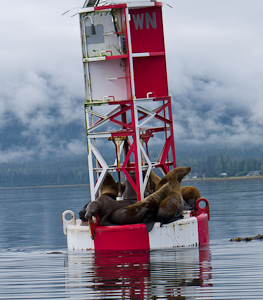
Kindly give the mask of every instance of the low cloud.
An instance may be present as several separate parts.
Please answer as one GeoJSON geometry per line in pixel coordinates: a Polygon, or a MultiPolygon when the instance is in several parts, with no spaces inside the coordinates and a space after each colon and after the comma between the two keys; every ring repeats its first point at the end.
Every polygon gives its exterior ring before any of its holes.
{"type": "MultiPolygon", "coordinates": [[[[263,26],[262,12],[263,4],[262,0],[223,0],[219,1],[203,0],[189,0],[183,1],[169,0],[168,4],[173,5],[173,10],[164,4],[163,10],[169,84],[170,93],[173,98],[173,113],[176,144],[209,144],[231,146],[247,144],[262,144],[263,140],[262,130],[263,120],[263,87],[262,83],[263,67],[261,63],[263,50],[262,30],[263,26]]],[[[30,0],[19,1],[5,1],[0,10],[0,55],[1,59],[0,80],[0,162],[30,159],[34,157],[41,158],[64,155],[79,155],[86,153],[85,125],[83,106],[85,99],[78,16],[71,17],[83,4],[85,0],[65,0],[56,2],[49,0],[33,4],[30,0]],[[68,14],[61,16],[62,13],[73,8],[68,14]]]]}
{"type": "Polygon", "coordinates": [[[69,14],[62,17],[62,13],[73,7],[82,7],[83,1],[73,1],[66,0],[60,3],[49,1],[32,4],[31,0],[7,2],[1,7],[0,18],[1,67],[0,74],[0,131],[2,135],[0,142],[0,161],[27,160],[34,157],[46,158],[51,156],[79,154],[86,147],[81,147],[80,142],[85,146],[85,127],[83,103],[85,102],[83,73],[82,68],[78,17],[71,18],[69,14]],[[69,127],[80,128],[78,135],[73,137],[69,127]]]}
{"type": "Polygon", "coordinates": [[[176,139],[182,142],[197,144],[201,143],[220,144],[226,146],[236,146],[246,144],[262,144],[263,140],[262,132],[263,118],[263,88],[262,84],[263,68],[261,61],[263,49],[263,43],[261,38],[263,22],[259,12],[262,11],[263,5],[262,1],[207,1],[186,1],[173,3],[174,9],[165,8],[168,17],[165,22],[168,73],[170,91],[173,97],[173,109],[176,139]]]}

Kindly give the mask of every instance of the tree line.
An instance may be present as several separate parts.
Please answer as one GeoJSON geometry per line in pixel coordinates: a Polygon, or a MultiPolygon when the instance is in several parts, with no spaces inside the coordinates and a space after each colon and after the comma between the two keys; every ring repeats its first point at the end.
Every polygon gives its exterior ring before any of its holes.
{"type": "MultiPolygon", "coordinates": [[[[27,163],[0,163],[0,187],[11,187],[34,186],[62,185],[83,184],[89,184],[88,173],[87,157],[81,157],[51,162],[27,163]]],[[[207,178],[220,177],[220,173],[227,173],[227,176],[246,176],[249,171],[261,170],[261,174],[263,174],[263,159],[257,158],[234,158],[224,154],[210,156],[204,159],[188,158],[181,161],[180,156],[177,160],[177,166],[190,166],[192,170],[191,174],[194,174],[198,177],[209,177],[207,178]]]]}
{"type": "Polygon", "coordinates": [[[257,158],[242,158],[232,157],[228,155],[224,154],[219,154],[221,155],[216,155],[210,156],[205,159],[193,159],[181,160],[183,161],[178,160],[178,165],[184,166],[191,166],[192,169],[191,174],[195,173],[197,177],[220,177],[220,174],[225,173],[229,176],[245,176],[251,171],[256,171],[260,170],[261,174],[263,174],[263,159],[257,158]]]}
{"type": "Polygon", "coordinates": [[[69,159],[62,161],[47,162],[31,163],[4,163],[0,164],[0,186],[3,187],[38,186],[61,185],[89,184],[88,175],[87,157],[73,159],[69,159]]]}

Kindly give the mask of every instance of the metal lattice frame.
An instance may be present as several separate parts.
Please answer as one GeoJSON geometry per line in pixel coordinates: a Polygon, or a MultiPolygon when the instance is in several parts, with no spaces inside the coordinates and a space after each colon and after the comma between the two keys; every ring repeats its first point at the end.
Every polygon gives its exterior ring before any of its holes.
{"type": "MultiPolygon", "coordinates": [[[[116,105],[116,107],[105,114],[98,113],[92,109],[92,103],[85,104],[87,133],[88,154],[91,192],[91,194],[95,197],[107,172],[123,172],[141,200],[144,196],[144,193],[150,173],[153,168],[160,168],[165,175],[171,166],[175,167],[175,149],[173,137],[173,125],[171,109],[171,98],[167,97],[159,99],[154,98],[126,101],[113,101],[101,103],[100,106],[109,105],[116,105]],[[117,165],[117,160],[110,167],[104,160],[96,145],[96,139],[105,138],[113,138],[117,138],[124,137],[128,137],[128,151],[125,155],[125,158],[120,168],[117,165]],[[143,135],[145,132],[152,136],[156,132],[164,132],[166,136],[164,145],[160,152],[156,161],[152,162],[147,153],[142,142],[144,138],[143,135]],[[101,131],[100,127],[107,125],[107,123],[116,125],[120,130],[108,131],[101,131]],[[143,102],[148,104],[153,102],[159,101],[163,104],[152,110],[143,106],[143,102]],[[156,127],[146,127],[149,122],[155,120],[161,121],[164,125],[156,127]],[[125,123],[116,119],[120,117],[123,119],[129,111],[131,115],[130,122],[125,123]],[[136,175],[136,182],[133,181],[129,174],[133,170],[136,175]],[[99,119],[90,124],[90,121],[95,115],[99,119]],[[94,171],[100,175],[95,181],[93,175],[94,171]],[[134,163],[130,163],[130,158],[133,153],[134,157],[134,163]],[[99,167],[94,165],[93,156],[95,157],[96,163],[99,167]],[[165,116],[165,109],[168,109],[168,116],[165,116]],[[169,160],[169,151],[171,151],[172,156],[169,160]],[[145,172],[143,180],[143,171],[145,172]],[[144,164],[141,163],[145,160],[144,164]]],[[[122,142],[120,148],[122,155],[124,142],[122,142]]]]}

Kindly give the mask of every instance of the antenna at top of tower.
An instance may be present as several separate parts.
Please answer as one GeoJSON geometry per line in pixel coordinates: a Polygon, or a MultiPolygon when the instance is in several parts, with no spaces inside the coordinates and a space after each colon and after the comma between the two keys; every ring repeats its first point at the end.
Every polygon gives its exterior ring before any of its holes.
{"type": "Polygon", "coordinates": [[[100,0],[85,0],[85,4],[84,2],[83,8],[88,7],[90,7],[97,6],[100,0]]]}

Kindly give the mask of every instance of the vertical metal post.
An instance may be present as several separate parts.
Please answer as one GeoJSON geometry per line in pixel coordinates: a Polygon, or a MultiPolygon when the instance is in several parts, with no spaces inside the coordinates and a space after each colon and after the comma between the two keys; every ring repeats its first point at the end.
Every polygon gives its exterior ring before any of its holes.
{"type": "Polygon", "coordinates": [[[89,117],[87,112],[86,111],[86,105],[85,108],[85,115],[86,127],[87,141],[88,159],[89,178],[90,188],[91,200],[94,201],[95,199],[94,181],[93,168],[92,154],[91,143],[90,138],[88,134],[89,122],[89,117]]]}
{"type": "Polygon", "coordinates": [[[132,95],[132,99],[135,99],[135,91],[134,76],[133,65],[132,48],[131,38],[130,27],[130,16],[129,12],[128,7],[125,8],[126,20],[127,35],[128,45],[129,61],[130,69],[131,87],[132,95]]]}
{"type": "Polygon", "coordinates": [[[136,103],[136,100],[133,100],[133,109],[134,113],[133,115],[134,121],[133,119],[135,130],[135,138],[134,142],[136,143],[135,146],[134,154],[135,164],[135,171],[137,168],[136,177],[136,182],[138,189],[139,194],[137,194],[138,200],[139,201],[143,199],[144,197],[143,183],[142,176],[142,164],[141,162],[142,158],[140,144],[141,144],[140,139],[140,135],[138,121],[138,111],[136,103]]]}

